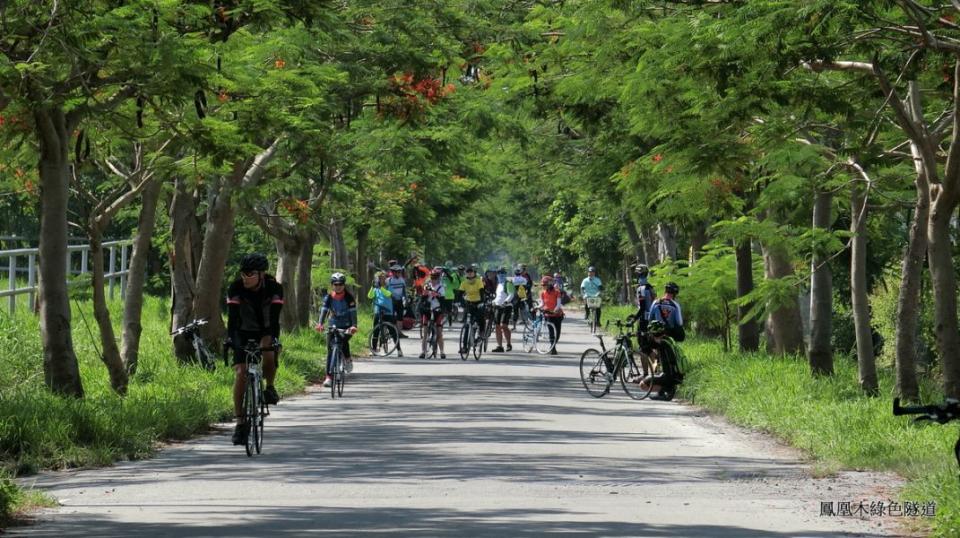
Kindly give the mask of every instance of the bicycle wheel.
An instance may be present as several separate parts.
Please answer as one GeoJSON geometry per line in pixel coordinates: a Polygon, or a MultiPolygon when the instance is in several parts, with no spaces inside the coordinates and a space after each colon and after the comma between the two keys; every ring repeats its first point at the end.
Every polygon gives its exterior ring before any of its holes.
{"type": "Polygon", "coordinates": [[[258,395],[257,399],[259,403],[259,408],[256,422],[253,429],[256,431],[255,442],[257,454],[261,454],[264,432],[264,418],[267,413],[267,404],[262,396],[263,392],[263,379],[258,377],[258,395]]]}
{"type": "Polygon", "coordinates": [[[582,353],[580,361],[580,374],[581,380],[585,388],[590,395],[596,398],[602,397],[608,393],[613,382],[613,377],[607,366],[609,359],[609,351],[602,353],[598,350],[593,348],[589,348],[582,353]]]}
{"type": "Polygon", "coordinates": [[[331,372],[328,372],[331,378],[330,391],[331,389],[331,398],[335,400],[337,389],[338,380],[337,378],[340,372],[340,365],[342,361],[341,351],[338,345],[333,348],[330,364],[331,372]]]}
{"type": "Polygon", "coordinates": [[[621,385],[625,393],[631,398],[637,400],[642,400],[648,397],[652,391],[653,386],[652,379],[652,366],[648,357],[643,353],[639,353],[637,360],[634,356],[627,356],[627,357],[619,372],[621,385]]]}
{"type": "Polygon", "coordinates": [[[536,322],[524,328],[522,339],[522,347],[525,352],[530,353],[534,351],[535,332],[539,329],[539,322],[536,322]]]}
{"type": "Polygon", "coordinates": [[[346,378],[347,377],[343,360],[340,360],[337,372],[337,376],[335,380],[334,386],[336,387],[338,397],[342,397],[344,387],[346,378]]]}
{"type": "Polygon", "coordinates": [[[393,323],[387,322],[380,323],[380,330],[373,332],[377,335],[376,342],[376,348],[375,350],[373,344],[374,340],[372,333],[371,337],[371,350],[374,355],[379,356],[387,356],[394,352],[399,342],[399,332],[397,328],[393,323]]]}
{"type": "Polygon", "coordinates": [[[428,325],[427,329],[427,333],[428,353],[427,358],[436,358],[437,354],[437,328],[434,322],[431,320],[428,325]]]}
{"type": "Polygon", "coordinates": [[[539,329],[534,332],[534,345],[538,353],[543,354],[548,354],[555,347],[556,343],[555,327],[551,324],[545,321],[540,324],[539,329]]]}
{"type": "Polygon", "coordinates": [[[472,344],[472,350],[475,360],[479,360],[483,350],[477,337],[478,337],[480,330],[478,324],[472,322],[471,327],[472,338],[471,336],[472,344]]]}
{"type": "Polygon", "coordinates": [[[216,359],[213,353],[209,350],[205,344],[201,342],[197,349],[198,361],[203,368],[208,371],[214,371],[216,367],[216,359]]]}
{"type": "Polygon", "coordinates": [[[471,332],[472,326],[464,324],[461,329],[459,340],[459,354],[462,360],[466,361],[469,357],[473,346],[472,331],[471,332]]]}
{"type": "Polygon", "coordinates": [[[256,425],[258,410],[256,378],[253,374],[247,374],[246,387],[244,394],[244,413],[246,422],[248,429],[245,446],[246,454],[251,458],[256,449],[256,445],[258,432],[256,425]]]}

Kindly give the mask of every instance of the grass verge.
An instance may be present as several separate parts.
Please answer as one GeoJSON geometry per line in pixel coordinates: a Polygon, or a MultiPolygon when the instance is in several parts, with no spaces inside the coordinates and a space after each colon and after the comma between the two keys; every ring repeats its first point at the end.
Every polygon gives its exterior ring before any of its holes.
{"type": "MultiPolygon", "coordinates": [[[[688,359],[688,373],[678,395],[699,406],[723,415],[734,423],[770,434],[810,455],[813,462],[815,475],[827,475],[839,469],[893,471],[904,477],[908,482],[896,502],[918,502],[921,514],[926,503],[935,502],[935,518],[911,517],[906,522],[926,526],[933,536],[960,537],[960,487],[953,451],[958,429],[954,426],[916,425],[906,418],[891,415],[895,381],[892,371],[880,370],[880,398],[867,397],[859,390],[857,363],[847,357],[835,356],[835,375],[827,378],[812,379],[806,359],[797,356],[774,357],[764,353],[724,352],[720,342],[693,339],[681,344],[688,359]]],[[[604,309],[604,319],[624,318],[635,310],[623,306],[604,309]]],[[[942,401],[942,394],[929,381],[922,389],[924,401],[942,401]]]]}
{"type": "MultiPolygon", "coordinates": [[[[231,419],[233,370],[220,363],[214,372],[179,364],[172,354],[168,326],[169,307],[167,300],[148,298],[145,304],[139,370],[131,380],[127,396],[122,399],[110,389],[108,376],[94,344],[97,336],[89,302],[74,306],[73,337],[85,392],[84,399],[63,398],[50,393],[43,383],[42,352],[37,318],[22,308],[12,317],[0,314],[0,348],[17,351],[0,362],[0,522],[44,501],[36,492],[20,490],[11,479],[45,469],[103,466],[118,460],[143,458],[151,454],[164,441],[180,440],[209,431],[211,424],[231,419]]],[[[325,344],[323,335],[308,330],[283,335],[284,350],[276,384],[282,396],[302,392],[309,381],[322,379],[324,372],[325,344]]],[[[371,323],[369,316],[361,316],[360,332],[354,337],[356,351],[363,349],[371,323]]],[[[111,312],[122,312],[120,302],[111,305],[111,312]]],[[[119,331],[119,316],[114,319],[119,331]]]]}

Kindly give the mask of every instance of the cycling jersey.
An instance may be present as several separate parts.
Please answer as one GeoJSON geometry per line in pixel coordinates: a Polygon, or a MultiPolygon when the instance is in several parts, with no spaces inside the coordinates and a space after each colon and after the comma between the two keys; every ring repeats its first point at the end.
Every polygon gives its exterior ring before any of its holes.
{"type": "Polygon", "coordinates": [[[464,297],[466,301],[475,303],[482,301],[481,291],[485,288],[483,282],[478,276],[473,278],[464,278],[459,289],[464,292],[464,297]]]}
{"type": "Polygon", "coordinates": [[[356,302],[351,293],[345,291],[338,293],[334,292],[330,292],[323,300],[320,316],[320,323],[324,324],[329,315],[330,320],[330,325],[342,329],[344,329],[357,326],[357,307],[356,302]]]}
{"type": "Polygon", "coordinates": [[[676,301],[667,298],[663,298],[654,302],[650,309],[649,318],[651,321],[656,320],[663,322],[668,329],[675,329],[683,326],[682,312],[680,306],[676,301]]]}
{"type": "Polygon", "coordinates": [[[593,276],[595,277],[586,277],[582,282],[580,288],[584,297],[596,297],[600,296],[600,292],[602,285],[600,278],[593,276]]]}
{"type": "Polygon", "coordinates": [[[228,333],[232,336],[236,336],[239,331],[279,337],[279,314],[284,302],[283,287],[270,275],[264,274],[258,287],[254,289],[247,289],[239,278],[232,282],[228,289],[227,296],[228,314],[228,333]]]}
{"type": "Polygon", "coordinates": [[[370,288],[368,294],[368,298],[373,300],[375,315],[380,314],[381,312],[389,316],[393,314],[394,306],[392,296],[392,292],[388,289],[377,286],[370,288]]]}
{"type": "Polygon", "coordinates": [[[394,298],[403,298],[406,291],[406,279],[399,275],[394,276],[387,277],[386,286],[389,291],[390,291],[394,298]]]}
{"type": "Polygon", "coordinates": [[[499,307],[512,306],[513,299],[515,294],[515,285],[509,280],[497,285],[493,301],[494,304],[499,307]]]}

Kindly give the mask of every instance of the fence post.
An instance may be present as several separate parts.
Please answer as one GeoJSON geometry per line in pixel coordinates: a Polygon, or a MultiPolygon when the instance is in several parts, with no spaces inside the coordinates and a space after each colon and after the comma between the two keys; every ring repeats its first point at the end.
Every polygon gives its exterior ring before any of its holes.
{"type": "Polygon", "coordinates": [[[115,273],[116,251],[115,246],[111,246],[109,250],[109,295],[110,301],[114,299],[115,280],[114,271],[115,273]]]}
{"type": "Polygon", "coordinates": [[[128,262],[127,250],[129,246],[121,243],[120,248],[121,252],[120,271],[120,291],[121,297],[125,297],[126,283],[126,276],[128,268],[127,266],[128,262]]]}
{"type": "MultiPolygon", "coordinates": [[[[11,292],[16,289],[16,255],[11,254],[8,259],[8,288],[11,292]]],[[[12,317],[14,313],[16,305],[16,295],[11,293],[8,299],[10,314],[12,317]]]]}
{"type": "MultiPolygon", "coordinates": [[[[81,249],[81,265],[80,274],[82,275],[88,273],[88,252],[89,246],[84,246],[86,247],[81,249]]],[[[69,257],[69,250],[68,255],[69,257]]]]}
{"type": "Polygon", "coordinates": [[[29,306],[32,313],[36,310],[36,293],[32,290],[36,283],[35,270],[36,272],[36,255],[32,253],[28,255],[28,287],[32,289],[29,293],[29,306]]]}

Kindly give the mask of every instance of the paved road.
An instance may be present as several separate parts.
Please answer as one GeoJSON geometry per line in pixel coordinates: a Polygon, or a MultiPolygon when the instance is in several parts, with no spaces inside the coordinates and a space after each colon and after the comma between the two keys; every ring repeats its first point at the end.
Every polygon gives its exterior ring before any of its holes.
{"type": "MultiPolygon", "coordinates": [[[[426,536],[534,536],[552,533],[602,536],[765,537],[888,536],[877,520],[820,517],[820,503],[876,498],[876,483],[890,478],[854,472],[815,481],[793,453],[765,438],[730,427],[678,402],[634,402],[618,391],[600,400],[589,397],[578,382],[578,353],[591,341],[581,321],[567,324],[558,358],[520,354],[485,356],[481,361],[397,359],[360,360],[341,400],[331,401],[328,392],[315,389],[304,396],[285,400],[270,416],[264,454],[248,460],[240,447],[230,446],[228,430],[163,450],[155,458],[92,471],[52,473],[35,477],[35,483],[58,498],[63,506],[42,515],[35,526],[11,533],[33,536],[297,536],[311,533],[426,536]]],[[[407,355],[415,354],[408,339],[407,355]]]]}

